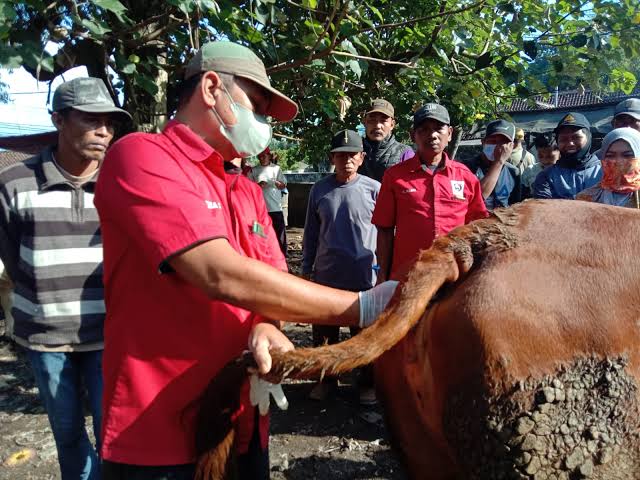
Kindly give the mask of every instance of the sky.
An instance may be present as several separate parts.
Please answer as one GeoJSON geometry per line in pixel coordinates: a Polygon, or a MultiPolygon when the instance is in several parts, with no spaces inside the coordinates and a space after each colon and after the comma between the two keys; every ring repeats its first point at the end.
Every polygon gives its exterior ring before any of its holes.
{"type": "MultiPolygon", "coordinates": [[[[48,109],[51,103],[47,103],[48,95],[48,82],[38,82],[25,69],[21,68],[11,71],[0,68],[0,80],[8,85],[10,102],[6,104],[0,104],[0,136],[17,135],[23,135],[53,130],[48,109]]],[[[51,90],[51,96],[59,84],[77,77],[87,76],[86,67],[78,67],[64,72],[64,80],[62,75],[54,79],[51,90]]]]}

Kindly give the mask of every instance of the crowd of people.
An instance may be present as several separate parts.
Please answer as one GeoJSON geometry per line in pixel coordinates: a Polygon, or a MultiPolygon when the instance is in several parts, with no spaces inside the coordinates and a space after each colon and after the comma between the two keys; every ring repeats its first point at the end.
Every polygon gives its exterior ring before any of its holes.
{"type": "MultiPolygon", "coordinates": [[[[598,152],[591,153],[591,126],[583,114],[569,113],[558,123],[552,140],[536,140],[537,163],[522,141],[525,133],[499,118],[487,124],[480,154],[463,165],[446,153],[453,131],[446,107],[427,102],[415,111],[410,131],[413,147],[397,142],[393,133],[396,126],[394,106],[385,99],[374,99],[363,117],[364,138],[350,128],[334,133],[328,152],[335,171],[314,185],[309,196],[303,242],[302,278],[288,274],[282,196],[287,182],[268,147],[273,134],[267,116],[286,123],[297,115],[297,104],[271,86],[262,62],[250,49],[230,42],[205,43],[184,68],[176,114],[160,134],[132,133],[112,144],[116,124],[130,115],[115,105],[102,79],[82,78],[63,83],[53,94],[52,119],[58,133],[58,143],[32,158],[0,171],[0,256],[2,267],[3,306],[13,340],[25,350],[55,438],[62,479],[185,480],[195,476],[194,405],[213,375],[249,347],[262,374],[270,370],[270,351],[295,348],[281,330],[281,321],[312,324],[313,344],[336,343],[341,325],[355,332],[374,323],[421,250],[429,247],[438,236],[529,197],[576,199],[640,209],[640,99],[625,100],[616,107],[613,123],[598,152]],[[83,398],[87,392],[97,445],[92,445],[84,425],[83,398]],[[256,155],[260,164],[250,168],[245,160],[256,155]]],[[[237,428],[236,450],[241,479],[269,479],[268,436],[269,418],[251,404],[248,383],[234,418],[237,428]]],[[[364,368],[358,381],[360,403],[376,403],[371,368],[364,368]]],[[[309,395],[321,401],[335,388],[335,378],[315,384],[309,395]]]]}

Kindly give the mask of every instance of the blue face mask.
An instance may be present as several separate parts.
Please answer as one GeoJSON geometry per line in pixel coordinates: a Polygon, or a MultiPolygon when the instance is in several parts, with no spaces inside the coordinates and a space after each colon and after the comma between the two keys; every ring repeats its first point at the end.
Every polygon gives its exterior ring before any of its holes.
{"type": "Polygon", "coordinates": [[[493,162],[495,160],[494,157],[494,153],[496,146],[495,144],[485,144],[483,147],[483,153],[489,161],[493,162]]]}
{"type": "Polygon", "coordinates": [[[226,125],[213,107],[212,110],[220,123],[220,130],[223,136],[230,142],[237,153],[242,158],[246,158],[257,155],[266,149],[272,138],[272,130],[271,126],[264,116],[256,114],[246,107],[234,101],[231,96],[223,85],[225,92],[229,99],[232,111],[236,119],[236,123],[232,125],[226,125]]]}

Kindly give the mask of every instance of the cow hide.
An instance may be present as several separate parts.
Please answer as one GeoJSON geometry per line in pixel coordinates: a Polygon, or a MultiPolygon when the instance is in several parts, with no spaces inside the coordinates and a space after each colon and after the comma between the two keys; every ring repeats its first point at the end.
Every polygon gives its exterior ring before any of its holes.
{"type": "MultiPolygon", "coordinates": [[[[489,219],[477,221],[436,240],[429,250],[421,252],[387,308],[374,325],[353,338],[336,345],[273,354],[273,368],[268,378],[277,382],[285,378],[317,378],[326,373],[335,375],[375,361],[375,380],[393,442],[411,478],[430,480],[461,479],[640,479],[640,422],[638,396],[640,337],[640,211],[576,201],[550,201],[528,201],[505,210],[497,210],[489,219]]],[[[199,479],[225,478],[229,461],[231,418],[250,358],[246,357],[231,363],[222,375],[211,381],[200,410],[213,406],[218,410],[198,424],[199,479]],[[217,431],[216,437],[203,440],[203,432],[217,431]]]]}

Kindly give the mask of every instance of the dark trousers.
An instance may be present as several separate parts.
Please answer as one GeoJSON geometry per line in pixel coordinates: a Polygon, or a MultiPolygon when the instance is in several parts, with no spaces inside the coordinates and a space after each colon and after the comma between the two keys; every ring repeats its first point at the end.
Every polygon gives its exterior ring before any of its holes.
{"type": "Polygon", "coordinates": [[[283,211],[275,211],[273,212],[269,212],[275,232],[283,254],[287,257],[287,247],[286,228],[283,211]]]}
{"type": "MultiPolygon", "coordinates": [[[[332,325],[320,325],[312,324],[312,338],[314,347],[322,346],[326,343],[330,345],[338,343],[339,339],[340,327],[332,325]]],[[[357,383],[359,388],[371,388],[374,386],[373,373],[373,365],[369,364],[359,369],[359,373],[357,383]]],[[[349,327],[351,337],[357,334],[362,330],[358,327],[349,327]]],[[[335,377],[324,376],[326,381],[336,381],[335,377]]]]}
{"type": "MultiPolygon", "coordinates": [[[[117,463],[104,460],[102,464],[102,480],[193,480],[195,473],[195,465],[191,464],[167,466],[142,466],[117,463]]],[[[247,453],[237,456],[238,475],[239,480],[269,480],[270,476],[268,448],[263,451],[260,445],[259,429],[255,428],[247,453]]],[[[258,424],[258,411],[256,408],[256,428],[258,424]]]]}

